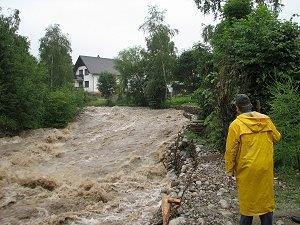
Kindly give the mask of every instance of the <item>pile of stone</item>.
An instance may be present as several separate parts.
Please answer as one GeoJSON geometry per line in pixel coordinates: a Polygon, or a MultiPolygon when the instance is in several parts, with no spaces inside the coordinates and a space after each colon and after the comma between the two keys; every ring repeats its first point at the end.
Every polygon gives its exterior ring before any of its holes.
{"type": "Polygon", "coordinates": [[[207,149],[201,145],[196,145],[193,141],[189,141],[184,135],[184,130],[178,137],[176,141],[166,153],[165,161],[165,165],[168,171],[168,176],[171,181],[171,187],[162,191],[173,197],[182,199],[182,204],[178,207],[174,207],[171,216],[170,225],[179,225],[183,224],[196,225],[206,224],[217,225],[229,225],[238,224],[238,214],[237,201],[234,184],[229,184],[225,175],[224,170],[223,158],[221,154],[207,149]]]}

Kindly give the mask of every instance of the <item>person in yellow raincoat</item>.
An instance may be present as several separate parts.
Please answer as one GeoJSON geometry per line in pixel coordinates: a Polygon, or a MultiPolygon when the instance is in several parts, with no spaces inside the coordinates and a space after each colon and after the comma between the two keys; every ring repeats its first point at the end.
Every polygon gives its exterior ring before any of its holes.
{"type": "Polygon", "coordinates": [[[225,157],[225,169],[228,176],[231,177],[235,176],[237,184],[239,204],[241,217],[240,221],[240,225],[252,225],[253,216],[259,216],[262,225],[272,225],[273,213],[275,207],[274,194],[274,176],[273,171],[274,167],[273,158],[273,147],[275,142],[279,141],[281,135],[276,128],[268,116],[254,111],[252,111],[252,105],[248,96],[240,93],[236,98],[235,103],[238,114],[237,118],[230,124],[227,137],[225,157]]]}

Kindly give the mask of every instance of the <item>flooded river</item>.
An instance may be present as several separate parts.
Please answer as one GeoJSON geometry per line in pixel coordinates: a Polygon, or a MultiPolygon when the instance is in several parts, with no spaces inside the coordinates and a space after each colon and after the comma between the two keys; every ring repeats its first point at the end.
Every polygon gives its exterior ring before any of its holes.
{"type": "Polygon", "coordinates": [[[31,224],[78,224],[127,225],[148,224],[153,213],[159,208],[161,197],[160,190],[168,184],[164,167],[161,161],[164,151],[187,122],[181,111],[173,110],[153,110],[142,108],[131,108],[121,107],[103,108],[89,107],[79,116],[77,120],[64,129],[39,129],[34,131],[26,132],[19,136],[0,139],[0,224],[31,224]]]}

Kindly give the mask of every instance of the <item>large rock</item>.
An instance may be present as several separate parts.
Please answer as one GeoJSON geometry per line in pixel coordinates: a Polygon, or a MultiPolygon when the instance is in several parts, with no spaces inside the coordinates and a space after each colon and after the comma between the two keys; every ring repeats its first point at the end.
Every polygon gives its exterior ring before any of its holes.
{"type": "Polygon", "coordinates": [[[229,204],[228,203],[225,199],[221,199],[219,202],[219,203],[223,209],[228,209],[229,208],[229,204]]]}
{"type": "Polygon", "coordinates": [[[282,220],[278,220],[276,223],[276,225],[284,225],[284,222],[282,220]]]}
{"type": "Polygon", "coordinates": [[[184,225],[186,223],[186,219],[183,217],[178,217],[176,218],[171,220],[169,224],[170,225],[184,225]]]}

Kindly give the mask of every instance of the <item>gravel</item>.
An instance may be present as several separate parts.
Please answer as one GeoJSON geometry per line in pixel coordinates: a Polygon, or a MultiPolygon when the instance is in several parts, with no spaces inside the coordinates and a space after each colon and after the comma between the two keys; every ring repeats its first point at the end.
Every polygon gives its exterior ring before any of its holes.
{"type": "Polygon", "coordinates": [[[185,224],[194,225],[202,224],[221,225],[238,224],[238,220],[239,216],[236,195],[236,186],[229,186],[224,171],[223,157],[220,153],[211,151],[207,149],[202,145],[198,145],[186,139],[182,132],[178,137],[176,143],[173,144],[167,152],[165,161],[168,171],[168,175],[171,180],[171,187],[170,189],[171,197],[178,197],[182,199],[181,207],[176,210],[177,216],[185,218],[185,224]]]}

